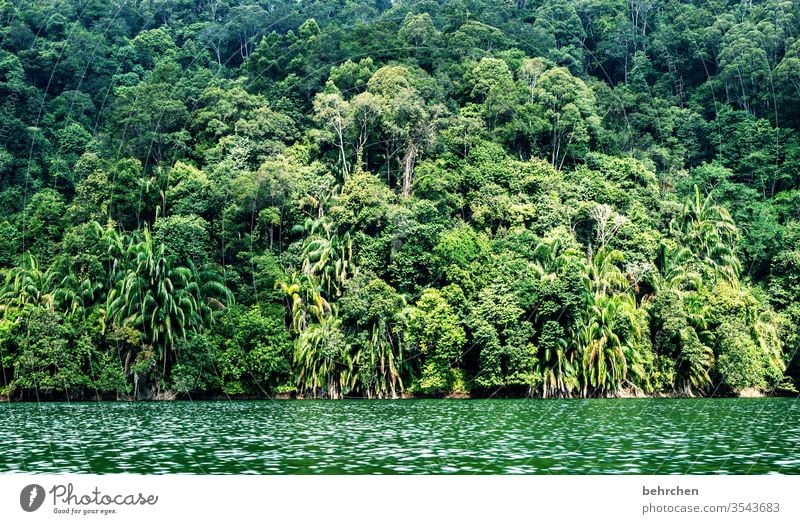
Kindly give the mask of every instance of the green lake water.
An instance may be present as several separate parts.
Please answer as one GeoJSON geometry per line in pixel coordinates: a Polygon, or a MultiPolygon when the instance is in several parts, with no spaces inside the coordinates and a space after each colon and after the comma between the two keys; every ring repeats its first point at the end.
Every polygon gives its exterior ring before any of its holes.
{"type": "Polygon", "coordinates": [[[0,408],[0,472],[263,474],[423,473],[498,474],[603,474],[728,473],[733,474],[800,473],[800,405],[795,398],[758,399],[488,400],[320,401],[237,401],[122,403],[3,403],[0,408]]]}

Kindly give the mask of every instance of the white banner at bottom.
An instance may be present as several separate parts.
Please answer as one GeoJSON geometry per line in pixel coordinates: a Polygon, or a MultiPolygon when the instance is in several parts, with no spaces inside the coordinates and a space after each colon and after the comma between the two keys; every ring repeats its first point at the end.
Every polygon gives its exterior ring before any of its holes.
{"type": "Polygon", "coordinates": [[[570,522],[671,522],[725,523],[738,522],[779,523],[800,522],[800,476],[365,476],[202,476],[180,475],[147,476],[129,475],[44,475],[0,474],[0,514],[4,523],[66,522],[119,523],[164,522],[174,518],[176,522],[323,522],[330,524],[374,521],[379,523],[440,522],[474,523],[563,521],[570,522]]]}

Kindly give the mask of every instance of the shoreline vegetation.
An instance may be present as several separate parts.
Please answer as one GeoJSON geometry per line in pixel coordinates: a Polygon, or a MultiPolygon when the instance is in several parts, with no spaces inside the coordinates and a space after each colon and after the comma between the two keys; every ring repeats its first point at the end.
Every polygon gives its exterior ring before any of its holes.
{"type": "Polygon", "coordinates": [[[222,0],[213,2],[77,0],[0,1],[0,397],[13,400],[54,399],[510,397],[755,396],[770,391],[796,393],[800,371],[800,103],[800,2],[612,1],[448,2],[366,0],[264,3],[253,0],[222,0]]]}
{"type": "MultiPolygon", "coordinates": [[[[700,398],[754,398],[797,397],[797,392],[789,390],[766,392],[754,389],[749,389],[737,392],[718,395],[709,395],[702,397],[685,393],[676,393],[660,392],[649,394],[641,392],[622,391],[615,395],[610,395],[603,397],[547,397],[531,395],[510,395],[497,392],[479,396],[464,392],[447,394],[435,397],[415,395],[404,393],[395,398],[370,399],[356,396],[343,397],[339,400],[411,400],[428,399],[451,400],[512,399],[549,400],[576,400],[588,398],[623,399],[677,399],[700,398]]],[[[245,396],[240,395],[232,396],[213,395],[209,396],[183,396],[173,391],[164,391],[157,397],[143,398],[137,399],[131,396],[119,396],[114,398],[85,396],[76,398],[49,396],[45,398],[35,398],[28,397],[13,399],[6,396],[0,396],[0,403],[17,402],[61,402],[65,401],[76,402],[96,401],[101,402],[128,402],[149,401],[160,402],[183,401],[220,401],[224,400],[245,401],[253,401],[274,400],[278,401],[307,400],[321,400],[324,396],[315,396],[305,397],[292,393],[281,393],[269,396],[259,396],[255,395],[245,396]]]]}

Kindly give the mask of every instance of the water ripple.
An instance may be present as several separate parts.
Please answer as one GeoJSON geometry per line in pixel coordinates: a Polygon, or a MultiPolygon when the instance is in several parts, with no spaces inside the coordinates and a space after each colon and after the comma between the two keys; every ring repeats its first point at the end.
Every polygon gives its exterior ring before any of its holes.
{"type": "Polygon", "coordinates": [[[800,473],[800,412],[793,398],[766,399],[514,400],[447,401],[443,400],[383,401],[285,401],[134,403],[77,403],[3,404],[0,408],[0,472],[150,473],[335,474],[414,474],[544,474],[800,473]]]}

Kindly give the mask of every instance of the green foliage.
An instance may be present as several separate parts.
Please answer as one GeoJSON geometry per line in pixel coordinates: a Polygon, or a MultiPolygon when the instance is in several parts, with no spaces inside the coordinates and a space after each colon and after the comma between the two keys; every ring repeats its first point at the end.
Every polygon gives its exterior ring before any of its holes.
{"type": "Polygon", "coordinates": [[[723,384],[736,392],[749,388],[760,390],[766,389],[767,385],[762,367],[764,363],[759,349],[750,337],[746,333],[742,326],[737,326],[733,324],[727,323],[721,325],[721,335],[719,343],[719,351],[720,355],[717,367],[723,384]]]}
{"type": "Polygon", "coordinates": [[[458,316],[439,290],[427,289],[423,293],[410,314],[408,330],[409,345],[421,354],[420,359],[422,370],[419,380],[419,389],[427,394],[434,394],[463,389],[464,385],[456,388],[461,379],[457,372],[457,366],[466,343],[466,335],[458,316]]]}
{"type": "Polygon", "coordinates": [[[159,398],[219,395],[394,398],[406,395],[479,395],[604,396],[661,393],[687,395],[792,389],[800,374],[800,361],[791,353],[800,341],[800,42],[800,12],[782,0],[711,4],[699,2],[432,2],[428,0],[321,2],[129,2],[122,9],[108,0],[96,0],[78,12],[65,3],[55,15],[38,4],[2,3],[0,50],[0,351],[4,396],[159,398]]]}
{"type": "MultiPolygon", "coordinates": [[[[246,393],[253,395],[275,393],[279,387],[290,381],[290,367],[291,344],[279,312],[264,312],[256,306],[247,310],[239,306],[226,309],[219,322],[220,326],[216,331],[216,344],[209,344],[204,337],[199,340],[205,345],[198,354],[207,356],[207,361],[194,364],[196,380],[202,379],[207,389],[213,389],[215,382],[221,381],[221,389],[228,394],[246,393]],[[208,369],[216,370],[218,375],[209,374],[208,369]]],[[[189,347],[192,354],[197,355],[197,351],[189,347]]]]}
{"type": "Polygon", "coordinates": [[[500,286],[492,286],[479,291],[477,301],[471,309],[469,321],[473,334],[474,342],[480,352],[479,372],[474,382],[480,387],[486,388],[509,387],[525,387],[529,393],[541,382],[541,378],[535,371],[537,349],[531,342],[533,327],[530,322],[523,319],[524,312],[508,289],[500,286]]]}
{"type": "Polygon", "coordinates": [[[202,266],[209,262],[210,241],[207,221],[195,215],[186,216],[171,216],[157,220],[153,229],[153,241],[164,245],[167,256],[173,257],[176,264],[183,266],[202,266]]]}
{"type": "Polygon", "coordinates": [[[71,395],[78,395],[83,388],[90,386],[90,381],[81,368],[88,355],[86,344],[77,343],[71,349],[69,329],[63,324],[63,318],[56,313],[45,308],[34,308],[18,324],[13,336],[16,340],[18,355],[14,367],[15,381],[11,383],[11,392],[17,389],[41,391],[45,394],[61,392],[71,395]]]}

